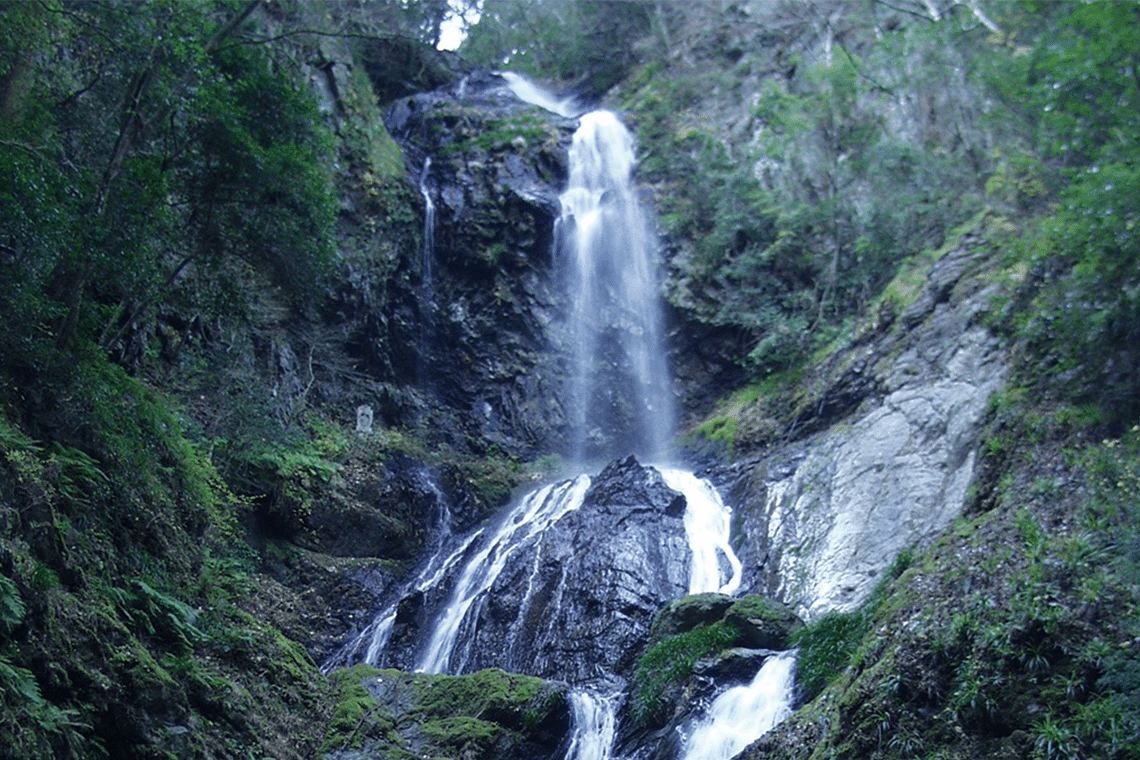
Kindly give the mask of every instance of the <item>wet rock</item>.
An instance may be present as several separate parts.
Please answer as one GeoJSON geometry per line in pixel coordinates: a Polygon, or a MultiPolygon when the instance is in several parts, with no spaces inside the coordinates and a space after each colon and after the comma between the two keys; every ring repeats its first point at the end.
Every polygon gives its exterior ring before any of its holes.
{"type": "Polygon", "coordinates": [[[789,607],[776,601],[757,595],[749,595],[734,603],[726,612],[723,619],[740,631],[740,646],[756,649],[783,650],[789,648],[789,635],[802,626],[802,622],[789,607]]]}
{"type": "Polygon", "coordinates": [[[695,628],[719,621],[736,602],[733,597],[723,594],[711,592],[684,597],[669,603],[658,613],[652,628],[652,634],[655,639],[686,632],[695,628]]]}
{"type": "Polygon", "coordinates": [[[392,308],[375,320],[386,336],[403,331],[411,334],[385,343],[383,361],[390,365],[393,378],[417,373],[425,379],[423,392],[436,402],[422,407],[432,436],[463,446],[494,446],[511,453],[532,454],[557,450],[567,431],[566,415],[559,402],[567,363],[554,326],[563,312],[563,294],[553,281],[554,223],[560,212],[558,190],[566,176],[566,152],[576,123],[520,101],[499,75],[476,71],[451,85],[396,101],[385,113],[385,123],[407,158],[409,183],[419,186],[435,200],[434,249],[424,252],[425,263],[410,281],[423,278],[408,305],[407,331],[392,323],[392,308]],[[402,345],[410,356],[393,364],[402,345]]]}
{"type": "Polygon", "coordinates": [[[701,660],[694,665],[693,676],[698,679],[708,679],[715,683],[718,689],[731,685],[749,682],[753,679],[767,658],[779,653],[772,650],[735,647],[723,651],[715,657],[701,660]]]}
{"type": "Polygon", "coordinates": [[[667,487],[656,469],[642,467],[632,458],[610,464],[595,478],[580,509],[569,514],[550,529],[542,543],[515,558],[497,581],[479,618],[480,652],[507,652],[511,668],[545,677],[555,675],[581,684],[599,677],[628,676],[641,643],[646,639],[655,613],[665,602],[684,593],[688,580],[689,552],[682,519],[683,497],[667,487]]]}

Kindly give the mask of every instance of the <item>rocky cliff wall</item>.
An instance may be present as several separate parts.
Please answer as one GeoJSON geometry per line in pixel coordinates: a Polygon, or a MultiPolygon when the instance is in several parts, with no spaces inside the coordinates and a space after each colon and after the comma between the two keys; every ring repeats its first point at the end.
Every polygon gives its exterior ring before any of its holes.
{"type": "Polygon", "coordinates": [[[902,549],[923,545],[964,511],[979,455],[979,441],[991,396],[1002,388],[1008,374],[1008,361],[1000,340],[987,329],[984,318],[996,293],[994,252],[983,236],[984,221],[928,263],[927,275],[910,302],[884,307],[876,321],[849,347],[836,353],[807,379],[798,422],[807,434],[726,469],[722,477],[738,507],[742,562],[753,572],[756,588],[792,605],[804,618],[855,608],[865,599],[879,575],[902,549]]]}

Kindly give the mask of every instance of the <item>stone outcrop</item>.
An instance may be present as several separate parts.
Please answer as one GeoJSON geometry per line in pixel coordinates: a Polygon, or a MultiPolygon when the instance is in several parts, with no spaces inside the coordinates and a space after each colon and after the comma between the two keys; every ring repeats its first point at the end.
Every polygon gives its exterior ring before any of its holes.
{"type": "Polygon", "coordinates": [[[838,356],[812,402],[814,418],[805,419],[805,427],[820,432],[734,467],[732,490],[747,538],[740,557],[755,575],[757,587],[788,602],[805,618],[856,607],[872,589],[876,578],[902,549],[922,544],[962,513],[973,474],[982,422],[991,396],[1004,385],[1007,369],[999,341],[978,321],[995,289],[982,277],[990,252],[969,235],[933,263],[924,287],[896,318],[889,314],[870,337],[838,356]]]}
{"type": "Polygon", "coordinates": [[[641,642],[645,641],[655,613],[665,602],[683,594],[688,582],[689,552],[683,525],[684,497],[668,488],[655,469],[642,467],[631,457],[610,464],[594,479],[580,509],[569,514],[549,529],[541,542],[514,556],[493,587],[478,617],[477,645],[473,648],[469,668],[481,667],[485,661],[508,662],[511,669],[544,677],[557,677],[581,684],[605,674],[628,675],[641,642]]]}
{"type": "MultiPolygon", "coordinates": [[[[690,554],[683,525],[684,497],[666,486],[659,473],[630,457],[610,464],[592,482],[580,507],[513,552],[487,594],[469,612],[462,641],[451,661],[450,670],[468,672],[492,666],[547,678],[561,678],[574,684],[627,678],[659,608],[685,593],[688,581],[690,554]]],[[[399,605],[386,663],[411,669],[442,607],[449,603],[451,588],[446,585],[410,594],[399,605]]]]}
{"type": "MultiPolygon", "coordinates": [[[[500,76],[475,72],[449,87],[399,100],[384,112],[387,127],[404,152],[409,182],[417,183],[435,206],[434,246],[422,252],[423,259],[411,276],[415,286],[408,319],[419,331],[403,340],[415,358],[406,369],[420,375],[421,394],[436,401],[436,410],[425,409],[433,436],[445,436],[462,445],[495,445],[512,452],[531,454],[559,448],[552,443],[565,433],[566,415],[559,402],[563,369],[557,347],[550,342],[550,326],[561,318],[563,295],[557,291],[552,274],[553,227],[560,210],[557,193],[566,176],[566,151],[576,123],[518,100],[500,76]]],[[[378,354],[372,363],[381,366],[387,358],[378,354]]],[[[388,352],[388,345],[375,344],[377,350],[388,352]]]]}
{"type": "Polygon", "coordinates": [[[359,760],[376,757],[492,757],[504,760],[553,760],[565,755],[565,737],[571,727],[566,685],[490,669],[464,676],[427,675],[359,666],[339,673],[334,677],[340,691],[340,701],[325,743],[326,760],[359,760]]]}

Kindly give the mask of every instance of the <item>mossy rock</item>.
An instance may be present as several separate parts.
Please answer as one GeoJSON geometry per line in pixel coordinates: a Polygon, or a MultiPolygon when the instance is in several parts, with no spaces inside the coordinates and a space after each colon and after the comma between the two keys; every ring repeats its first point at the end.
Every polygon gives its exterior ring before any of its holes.
{"type": "Polygon", "coordinates": [[[701,626],[712,624],[722,619],[727,611],[735,604],[736,600],[732,597],[724,594],[710,592],[685,597],[669,603],[657,615],[652,626],[651,637],[657,639],[686,632],[701,626]]]}
{"type": "Polygon", "coordinates": [[[724,619],[738,629],[741,634],[740,645],[747,648],[781,650],[789,648],[789,635],[804,624],[790,608],[783,604],[758,595],[747,595],[731,606],[724,614],[724,619]]]}
{"type": "Polygon", "coordinates": [[[367,757],[528,758],[554,758],[571,725],[565,685],[549,683],[535,677],[511,674],[493,668],[464,676],[413,674],[392,669],[378,670],[362,664],[331,675],[340,688],[340,701],[322,749],[327,758],[367,757]]]}

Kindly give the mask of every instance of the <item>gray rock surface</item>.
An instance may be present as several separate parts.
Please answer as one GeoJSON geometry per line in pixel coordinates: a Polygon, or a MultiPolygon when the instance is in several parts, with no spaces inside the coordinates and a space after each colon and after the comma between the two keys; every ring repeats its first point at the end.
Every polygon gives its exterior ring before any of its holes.
{"type": "Polygon", "coordinates": [[[501,667],[543,677],[557,677],[577,684],[614,673],[627,678],[656,613],[666,602],[684,594],[688,586],[689,550],[683,526],[684,497],[668,488],[656,470],[640,466],[633,457],[611,463],[593,481],[581,508],[569,514],[548,530],[542,542],[514,557],[493,587],[479,617],[478,645],[474,647],[469,670],[501,662],[501,667]]]}
{"type": "Polygon", "coordinates": [[[984,254],[972,250],[969,237],[934,263],[924,289],[896,320],[892,329],[846,357],[846,367],[820,395],[817,409],[825,410],[830,402],[840,419],[826,419],[823,431],[750,464],[736,482],[736,493],[745,502],[743,527],[747,538],[742,559],[760,574],[759,586],[791,605],[806,620],[832,610],[851,610],[864,600],[880,574],[902,549],[921,544],[961,514],[973,474],[979,435],[989,399],[1004,383],[1008,369],[998,342],[978,320],[992,291],[971,277],[984,254]]]}

